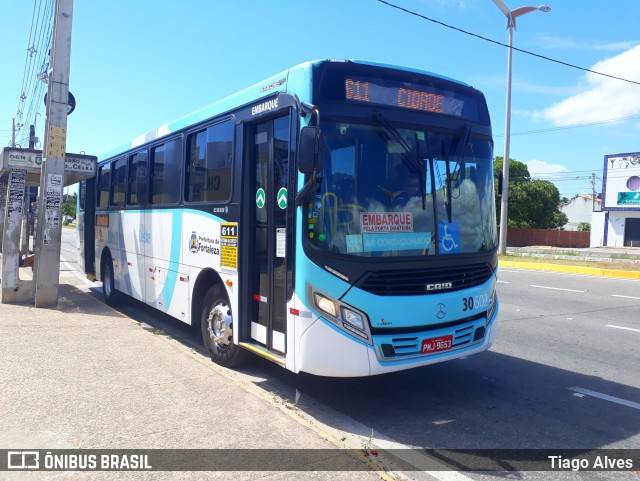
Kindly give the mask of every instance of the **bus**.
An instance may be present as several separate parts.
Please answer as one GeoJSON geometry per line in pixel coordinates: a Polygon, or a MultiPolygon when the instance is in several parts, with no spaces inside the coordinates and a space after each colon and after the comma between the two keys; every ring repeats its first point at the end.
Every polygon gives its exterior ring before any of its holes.
{"type": "Polygon", "coordinates": [[[236,367],[252,352],[297,373],[342,377],[368,376],[423,366],[482,352],[492,345],[496,332],[497,229],[494,197],[493,144],[489,114],[483,93],[466,84],[425,71],[363,61],[327,59],[300,64],[137,138],[100,159],[96,178],[81,184],[78,207],[81,262],[87,275],[102,282],[105,301],[112,306],[127,295],[197,328],[213,361],[227,367],[236,367]]]}

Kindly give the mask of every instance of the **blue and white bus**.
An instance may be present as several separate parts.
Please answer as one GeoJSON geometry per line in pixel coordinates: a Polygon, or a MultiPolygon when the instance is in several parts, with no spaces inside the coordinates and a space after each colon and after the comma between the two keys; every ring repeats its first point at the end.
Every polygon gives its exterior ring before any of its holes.
{"type": "Polygon", "coordinates": [[[328,376],[367,376],[417,367],[479,353],[491,347],[496,331],[497,230],[494,198],[492,136],[487,104],[482,93],[466,84],[424,71],[360,61],[324,60],[300,64],[178,120],[142,135],[99,161],[97,178],[81,186],[79,227],[81,254],[86,272],[103,282],[105,301],[111,305],[125,294],[198,328],[214,362],[236,367],[250,351],[293,371],[328,376]]]}

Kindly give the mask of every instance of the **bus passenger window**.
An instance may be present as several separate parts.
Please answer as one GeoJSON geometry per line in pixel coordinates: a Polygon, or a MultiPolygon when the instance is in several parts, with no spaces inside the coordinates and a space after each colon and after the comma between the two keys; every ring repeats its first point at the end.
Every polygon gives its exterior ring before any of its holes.
{"type": "Polygon", "coordinates": [[[113,206],[120,207],[124,206],[126,186],[126,159],[122,158],[113,163],[113,174],[111,178],[112,182],[112,193],[110,205],[113,206]]]}
{"type": "Polygon", "coordinates": [[[98,188],[97,203],[97,207],[102,208],[108,208],[108,203],[110,187],[110,175],[111,165],[108,163],[99,168],[98,177],[98,188]]]}
{"type": "Polygon", "coordinates": [[[175,181],[180,178],[181,147],[182,141],[179,137],[153,149],[151,172],[151,204],[175,204],[179,202],[180,196],[180,182],[175,181]]]}
{"type": "Polygon", "coordinates": [[[127,205],[142,205],[146,202],[147,182],[147,152],[145,151],[132,155],[129,159],[128,182],[127,205]]]}
{"type": "Polygon", "coordinates": [[[187,169],[186,183],[187,201],[196,202],[224,201],[229,200],[231,191],[231,174],[233,150],[233,123],[231,119],[208,127],[206,130],[193,134],[189,137],[189,155],[187,169]]]}

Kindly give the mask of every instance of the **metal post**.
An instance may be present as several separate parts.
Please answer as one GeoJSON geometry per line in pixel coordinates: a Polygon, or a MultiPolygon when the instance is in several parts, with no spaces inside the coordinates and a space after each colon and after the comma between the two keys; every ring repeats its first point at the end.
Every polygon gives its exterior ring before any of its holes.
{"type": "Polygon", "coordinates": [[[64,163],[66,148],[67,113],[68,109],[70,60],[73,8],[73,0],[56,0],[47,100],[44,150],[38,207],[37,242],[35,248],[36,255],[34,267],[35,295],[35,307],[57,306],[58,300],[61,239],[62,195],[64,180],[64,163]]]}
{"type": "Polygon", "coordinates": [[[511,10],[506,6],[502,0],[493,0],[494,4],[502,11],[507,18],[507,28],[509,35],[507,77],[507,93],[505,123],[505,138],[503,168],[503,177],[500,224],[499,246],[498,251],[502,255],[506,254],[508,223],[509,161],[511,108],[512,58],[512,54],[513,32],[516,27],[516,18],[527,13],[538,10],[547,13],[551,10],[549,6],[543,5],[536,7],[529,6],[521,7],[511,10]]]}
{"type": "Polygon", "coordinates": [[[505,127],[504,153],[503,164],[503,174],[501,205],[500,225],[499,248],[499,254],[504,255],[506,254],[508,222],[509,162],[510,148],[510,131],[511,109],[511,95],[512,73],[512,54],[513,26],[508,24],[509,36],[508,58],[507,69],[507,83],[506,104],[505,127]]]}
{"type": "MultiPolygon", "coordinates": [[[[29,237],[35,235],[34,227],[35,223],[34,219],[35,213],[31,208],[32,199],[37,199],[38,193],[38,186],[32,186],[27,189],[28,207],[27,213],[28,215],[28,229],[29,237]]],[[[31,124],[30,128],[29,149],[35,149],[36,143],[38,139],[35,134],[35,125],[31,124]]]]}
{"type": "Polygon", "coordinates": [[[592,189],[592,212],[595,212],[596,195],[595,194],[595,173],[592,173],[591,179],[592,189]]]}

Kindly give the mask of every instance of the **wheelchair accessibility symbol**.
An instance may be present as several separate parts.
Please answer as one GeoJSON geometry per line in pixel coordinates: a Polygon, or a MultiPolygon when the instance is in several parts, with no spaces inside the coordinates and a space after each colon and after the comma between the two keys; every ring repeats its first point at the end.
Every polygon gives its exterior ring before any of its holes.
{"type": "Polygon", "coordinates": [[[439,236],[440,252],[444,254],[460,253],[460,244],[459,223],[449,223],[439,222],[439,236]]]}

